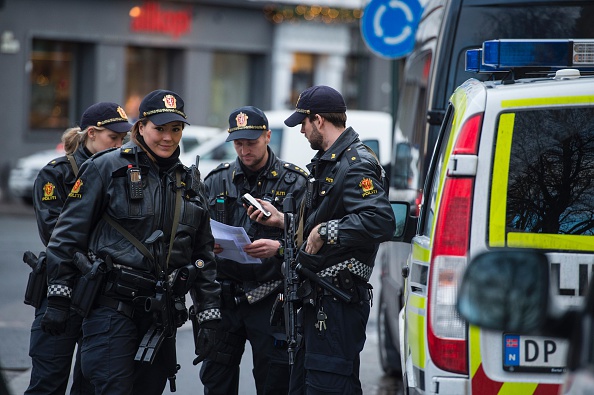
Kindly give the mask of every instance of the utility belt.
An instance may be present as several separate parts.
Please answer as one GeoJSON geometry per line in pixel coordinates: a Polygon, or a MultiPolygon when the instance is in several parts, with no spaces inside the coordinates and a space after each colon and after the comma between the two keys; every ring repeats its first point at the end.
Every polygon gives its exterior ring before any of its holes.
{"type": "MultiPolygon", "coordinates": [[[[83,275],[78,281],[73,293],[71,304],[71,308],[85,318],[91,310],[98,306],[107,306],[131,318],[136,310],[147,312],[152,312],[155,308],[153,301],[157,291],[158,280],[153,274],[140,271],[122,265],[114,264],[108,257],[105,261],[96,258],[92,265],[83,254],[77,253],[75,260],[78,268],[86,267],[88,271],[82,270],[83,275]],[[87,263],[80,264],[83,259],[87,263]]],[[[185,295],[193,283],[197,273],[194,265],[190,264],[173,272],[168,280],[172,295],[172,306],[167,306],[175,311],[176,321],[183,320],[182,325],[187,319],[187,310],[185,306],[185,295]]]]}
{"type": "MultiPolygon", "coordinates": [[[[342,291],[346,292],[350,297],[349,303],[355,303],[372,301],[372,285],[368,283],[373,268],[353,258],[344,261],[322,270],[315,274],[320,278],[328,281],[335,287],[342,291]]],[[[331,289],[326,288],[314,283],[309,279],[305,279],[297,290],[297,294],[305,304],[309,304],[316,305],[320,297],[325,296],[332,296],[342,301],[331,289]]]]}
{"type": "Polygon", "coordinates": [[[222,293],[221,296],[224,309],[225,308],[232,308],[246,302],[249,304],[253,304],[258,302],[274,292],[282,285],[282,280],[272,280],[265,283],[251,282],[238,282],[231,280],[222,280],[220,281],[222,293]]]}

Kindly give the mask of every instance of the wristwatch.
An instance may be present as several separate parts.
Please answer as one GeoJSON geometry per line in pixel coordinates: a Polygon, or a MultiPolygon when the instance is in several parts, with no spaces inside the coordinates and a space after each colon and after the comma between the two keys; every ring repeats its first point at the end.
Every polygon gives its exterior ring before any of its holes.
{"type": "Polygon", "coordinates": [[[280,245],[279,246],[276,253],[277,255],[277,257],[283,258],[284,256],[284,244],[282,240],[278,240],[280,245]]]}
{"type": "Polygon", "coordinates": [[[325,242],[327,242],[327,224],[326,222],[322,222],[318,228],[318,234],[319,234],[321,239],[325,242]]]}

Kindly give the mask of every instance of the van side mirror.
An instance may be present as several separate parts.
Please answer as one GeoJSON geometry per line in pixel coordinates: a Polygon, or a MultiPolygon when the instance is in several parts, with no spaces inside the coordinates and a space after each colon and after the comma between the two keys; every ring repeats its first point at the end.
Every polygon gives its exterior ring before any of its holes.
{"type": "Polygon", "coordinates": [[[458,293],[457,308],[462,317],[471,324],[484,328],[517,333],[529,333],[543,328],[547,316],[549,296],[549,266],[547,257],[542,253],[530,250],[517,250],[503,249],[482,253],[471,260],[464,274],[458,293]]]}
{"type": "Polygon", "coordinates": [[[400,201],[390,202],[395,218],[396,224],[396,228],[391,241],[410,242],[416,231],[417,217],[413,217],[409,215],[410,211],[410,205],[408,202],[400,201]]]}

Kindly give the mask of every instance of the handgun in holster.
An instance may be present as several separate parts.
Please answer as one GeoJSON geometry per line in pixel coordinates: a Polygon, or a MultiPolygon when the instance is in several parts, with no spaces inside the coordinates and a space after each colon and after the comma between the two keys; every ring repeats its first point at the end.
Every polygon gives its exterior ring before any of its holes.
{"type": "Polygon", "coordinates": [[[46,257],[45,252],[41,252],[38,257],[30,251],[26,251],[23,256],[23,261],[32,269],[29,275],[25,292],[24,303],[32,306],[36,308],[40,307],[43,300],[47,294],[47,284],[46,261],[46,257]]]}
{"type": "Polygon", "coordinates": [[[71,309],[83,317],[87,316],[94,305],[97,297],[102,287],[104,278],[107,271],[106,265],[104,261],[100,259],[91,262],[86,256],[79,252],[75,252],[73,261],[75,265],[82,274],[77,283],[73,291],[71,301],[71,309]]]}

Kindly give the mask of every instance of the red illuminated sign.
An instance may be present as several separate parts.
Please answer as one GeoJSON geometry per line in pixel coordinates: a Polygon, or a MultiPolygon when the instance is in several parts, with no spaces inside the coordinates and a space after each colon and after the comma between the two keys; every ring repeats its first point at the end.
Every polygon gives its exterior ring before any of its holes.
{"type": "Polygon", "coordinates": [[[175,39],[183,35],[188,34],[191,30],[192,12],[190,7],[183,10],[175,11],[164,10],[157,2],[145,2],[142,7],[135,7],[130,11],[131,21],[131,30],[135,32],[150,32],[171,34],[175,39]]]}

